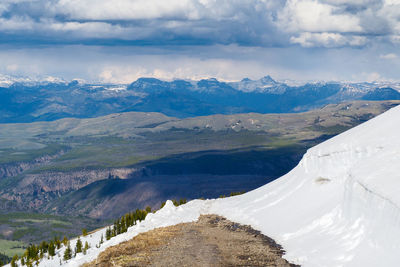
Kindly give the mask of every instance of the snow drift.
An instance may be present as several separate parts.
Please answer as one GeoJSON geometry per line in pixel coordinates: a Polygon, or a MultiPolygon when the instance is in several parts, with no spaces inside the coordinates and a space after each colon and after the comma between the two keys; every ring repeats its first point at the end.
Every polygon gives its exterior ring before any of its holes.
{"type": "Polygon", "coordinates": [[[305,266],[399,266],[400,230],[400,107],[396,107],[380,116],[310,149],[304,156],[299,165],[286,175],[273,182],[242,196],[215,202],[210,211],[224,216],[231,220],[252,225],[281,244],[287,251],[286,259],[305,266]]]}
{"type": "MultiPolygon", "coordinates": [[[[251,225],[256,229],[271,237],[281,244],[288,253],[284,256],[291,262],[307,266],[399,266],[400,252],[400,107],[397,107],[363,124],[310,149],[304,156],[299,165],[286,175],[273,182],[246,194],[230,198],[204,201],[194,200],[185,205],[176,207],[170,202],[161,210],[148,216],[145,221],[131,228],[125,233],[105,242],[99,249],[95,247],[105,230],[101,230],[88,237],[83,238],[82,241],[89,240],[92,247],[86,256],[80,255],[65,264],[75,267],[81,263],[95,259],[99,253],[110,246],[131,238],[139,233],[163,226],[196,220],[200,214],[219,214],[233,221],[251,225]]],[[[60,265],[57,256],[52,260],[43,260],[39,266],[49,266],[60,265]]],[[[59,252],[62,258],[62,248],[59,252]]]]}

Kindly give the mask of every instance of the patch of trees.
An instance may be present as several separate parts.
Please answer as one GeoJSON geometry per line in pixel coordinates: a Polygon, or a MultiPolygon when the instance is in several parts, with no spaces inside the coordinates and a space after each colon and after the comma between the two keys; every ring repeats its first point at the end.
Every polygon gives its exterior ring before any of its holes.
{"type": "Polygon", "coordinates": [[[4,254],[0,252],[0,266],[4,265],[10,262],[11,260],[11,258],[4,254]]]}
{"type": "MultiPolygon", "coordinates": [[[[239,192],[231,192],[229,196],[230,197],[240,195],[245,193],[245,191],[241,191],[239,192]]],[[[219,198],[224,198],[227,196],[225,195],[220,195],[219,198]]]]}
{"type": "MultiPolygon", "coordinates": [[[[178,201],[175,199],[172,200],[173,204],[176,206],[182,205],[187,203],[187,202],[186,198],[182,198],[184,199],[181,199],[178,201]]],[[[162,203],[160,207],[160,209],[164,207],[166,203],[166,201],[162,202],[162,203]]]]}
{"type": "MultiPolygon", "coordinates": [[[[76,240],[74,249],[71,247],[71,243],[66,236],[61,240],[57,237],[47,242],[43,240],[39,245],[31,244],[29,245],[24,253],[20,258],[16,255],[11,259],[5,255],[0,254],[0,260],[4,263],[11,262],[11,267],[18,266],[18,262],[19,260],[21,265],[31,267],[39,264],[40,260],[44,258],[52,258],[56,256],[60,257],[60,265],[62,265],[62,261],[66,262],[73,258],[78,254],[82,252],[85,256],[90,246],[87,240],[84,245],[80,237],[76,240]],[[63,247],[65,247],[62,256],[60,255],[61,251],[58,251],[63,247]]],[[[105,239],[108,240],[120,234],[127,232],[129,227],[136,225],[138,221],[144,220],[149,213],[154,212],[150,206],[148,206],[144,209],[137,209],[134,211],[127,213],[114,221],[113,225],[107,228],[105,234],[105,239]]],[[[172,200],[173,204],[177,206],[187,203],[186,198],[178,200],[172,200]]],[[[99,242],[96,246],[98,249],[104,242],[104,236],[101,235],[99,242]]],[[[82,237],[85,237],[89,234],[87,229],[82,229],[82,237]]],[[[233,192],[229,195],[232,196],[243,194],[245,192],[233,192]]],[[[160,209],[165,206],[166,202],[162,202],[160,209]]]]}
{"type": "Polygon", "coordinates": [[[145,210],[136,209],[136,211],[128,213],[119,218],[119,219],[115,220],[113,226],[108,227],[106,231],[106,240],[108,240],[120,234],[127,232],[128,228],[134,225],[136,225],[137,221],[141,221],[145,219],[147,215],[147,214],[151,212],[151,207],[147,206],[145,210]]]}
{"type": "MultiPolygon", "coordinates": [[[[65,236],[62,241],[57,237],[53,238],[55,239],[48,241],[50,242],[42,241],[39,245],[31,244],[26,248],[26,249],[22,257],[21,258],[21,265],[32,266],[39,263],[39,261],[47,255],[47,257],[54,257],[56,254],[56,250],[61,248],[62,244],[67,244],[68,240],[65,236]]],[[[18,256],[16,254],[13,258],[14,261],[14,265],[13,265],[13,261],[11,265],[14,266],[17,266],[15,262],[18,260],[18,256]]]]}

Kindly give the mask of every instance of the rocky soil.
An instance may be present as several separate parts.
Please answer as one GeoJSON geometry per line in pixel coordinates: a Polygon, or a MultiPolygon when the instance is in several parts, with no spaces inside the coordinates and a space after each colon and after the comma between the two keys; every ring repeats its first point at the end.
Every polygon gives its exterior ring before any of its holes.
{"type": "Polygon", "coordinates": [[[173,226],[160,228],[141,234],[128,241],[112,247],[101,253],[95,261],[84,265],[84,267],[93,266],[101,267],[116,266],[227,266],[275,266],[279,267],[294,266],[282,258],[284,251],[275,241],[248,226],[237,224],[217,215],[202,215],[197,222],[180,224],[173,226]]]}

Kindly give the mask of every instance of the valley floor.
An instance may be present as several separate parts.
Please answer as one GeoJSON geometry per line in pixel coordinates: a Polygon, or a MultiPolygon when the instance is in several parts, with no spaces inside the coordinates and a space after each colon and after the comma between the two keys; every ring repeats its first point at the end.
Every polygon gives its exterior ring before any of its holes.
{"type": "Polygon", "coordinates": [[[201,215],[198,221],[189,223],[183,223],[167,227],[158,228],[138,235],[130,240],[109,248],[100,254],[96,260],[84,265],[85,267],[94,266],[104,267],[109,266],[275,266],[279,267],[294,266],[281,257],[284,252],[281,246],[277,244],[273,240],[248,226],[241,225],[230,221],[220,216],[212,215],[201,215]]]}

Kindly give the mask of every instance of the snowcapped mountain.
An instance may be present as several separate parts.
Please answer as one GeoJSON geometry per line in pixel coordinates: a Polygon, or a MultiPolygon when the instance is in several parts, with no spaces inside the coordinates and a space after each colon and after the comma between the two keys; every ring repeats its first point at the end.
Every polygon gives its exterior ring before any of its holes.
{"type": "MultiPolygon", "coordinates": [[[[21,84],[28,86],[42,85],[52,83],[60,83],[67,84],[68,82],[60,78],[51,76],[41,77],[22,77],[0,74],[0,87],[8,87],[16,83],[21,84]]],[[[85,82],[81,80],[79,80],[83,83],[85,82]]]]}
{"type": "Polygon", "coordinates": [[[266,92],[276,94],[281,94],[285,92],[285,90],[289,87],[285,83],[281,83],[274,80],[271,76],[268,75],[258,80],[252,80],[248,78],[244,78],[239,82],[234,82],[230,83],[231,86],[236,89],[245,92],[257,92],[264,93],[266,92]]]}
{"type": "MultiPolygon", "coordinates": [[[[290,261],[305,266],[398,266],[400,243],[400,141],[398,135],[400,120],[400,107],[395,107],[382,115],[314,147],[307,152],[297,167],[287,174],[271,183],[243,195],[223,199],[209,200],[195,200],[176,208],[169,200],[164,208],[153,214],[149,214],[146,220],[128,229],[128,232],[104,242],[100,248],[95,248],[106,229],[100,230],[86,237],[81,238],[82,242],[88,241],[91,246],[86,255],[80,254],[66,263],[61,262],[65,266],[77,266],[82,263],[95,259],[99,253],[108,247],[130,239],[139,233],[159,227],[185,222],[195,221],[200,214],[217,214],[239,223],[248,224],[280,243],[288,253],[284,256],[290,261]]],[[[59,265],[64,247],[58,252],[61,256],[42,260],[38,266],[52,266],[59,265]]],[[[70,245],[74,247],[74,240],[70,245]]]]}
{"type": "Polygon", "coordinates": [[[317,82],[293,86],[276,81],[269,76],[256,80],[244,79],[239,82],[221,82],[214,78],[195,81],[178,80],[170,81],[164,81],[153,78],[140,78],[129,85],[117,84],[87,83],[81,80],[66,81],[52,77],[48,77],[41,79],[18,78],[0,75],[0,123],[20,122],[49,121],[68,117],[81,118],[88,118],[129,111],[160,112],[166,115],[181,118],[211,115],[215,114],[262,113],[282,113],[301,112],[331,104],[357,100],[400,100],[399,84],[393,83],[361,83],[317,82]]]}

